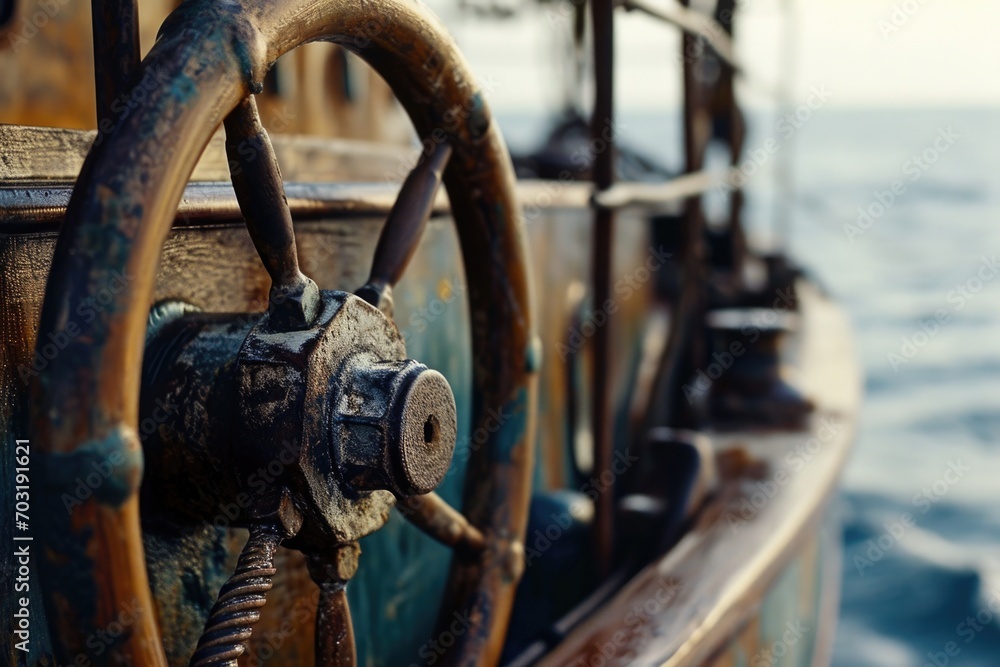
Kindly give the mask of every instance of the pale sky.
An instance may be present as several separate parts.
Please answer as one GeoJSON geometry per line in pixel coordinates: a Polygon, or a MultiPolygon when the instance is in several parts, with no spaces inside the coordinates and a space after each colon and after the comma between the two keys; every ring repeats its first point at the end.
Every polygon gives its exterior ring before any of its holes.
{"type": "MultiPolygon", "coordinates": [[[[1000,106],[1000,2],[996,0],[900,0],[894,3],[871,0],[743,0],[739,5],[737,50],[749,74],[741,90],[745,104],[764,107],[778,80],[795,81],[789,95],[795,102],[806,99],[811,86],[824,84],[833,94],[831,107],[1000,106]],[[798,25],[797,56],[789,68],[783,53],[787,27],[798,25]],[[793,6],[791,15],[782,9],[793,6]]],[[[477,72],[491,83],[490,104],[499,111],[538,110],[540,102],[556,107],[562,94],[552,65],[568,12],[554,1],[551,9],[532,10],[523,17],[507,21],[484,20],[456,15],[453,0],[431,0],[430,5],[437,10],[477,72]]],[[[617,101],[620,108],[657,110],[677,105],[680,77],[674,58],[678,48],[677,31],[639,14],[617,13],[617,101]]]]}

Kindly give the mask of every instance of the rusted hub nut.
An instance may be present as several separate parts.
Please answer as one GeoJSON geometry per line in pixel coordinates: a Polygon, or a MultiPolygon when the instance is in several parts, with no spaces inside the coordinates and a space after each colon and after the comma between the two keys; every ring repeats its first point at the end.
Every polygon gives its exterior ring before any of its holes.
{"type": "Polygon", "coordinates": [[[334,412],[331,419],[330,440],[334,458],[347,484],[357,491],[389,490],[398,498],[427,493],[439,484],[448,470],[455,447],[457,431],[457,414],[451,387],[442,375],[413,360],[347,364],[332,382],[334,412]]]}
{"type": "Polygon", "coordinates": [[[296,539],[303,544],[348,543],[372,532],[384,524],[396,499],[433,490],[448,470],[456,441],[456,409],[450,386],[440,374],[406,357],[404,343],[395,325],[378,310],[358,297],[341,292],[321,291],[316,316],[307,328],[291,331],[267,315],[254,325],[244,340],[235,367],[239,412],[233,455],[243,480],[260,480],[259,470],[276,470],[268,485],[289,489],[305,520],[296,539]]]}
{"type": "Polygon", "coordinates": [[[238,525],[267,521],[278,525],[302,547],[312,548],[351,543],[382,527],[397,499],[431,491],[447,473],[456,443],[456,407],[450,387],[442,375],[407,357],[400,331],[383,313],[358,297],[342,292],[320,291],[313,319],[303,328],[287,330],[287,322],[273,312],[262,315],[200,313],[192,306],[176,303],[159,305],[152,315],[143,380],[143,411],[155,415],[156,401],[166,397],[168,409],[146,433],[144,447],[149,465],[144,488],[170,498],[171,507],[181,514],[211,519],[220,509],[236,502],[245,509],[238,525]],[[199,486],[194,498],[175,491],[199,486]]]}

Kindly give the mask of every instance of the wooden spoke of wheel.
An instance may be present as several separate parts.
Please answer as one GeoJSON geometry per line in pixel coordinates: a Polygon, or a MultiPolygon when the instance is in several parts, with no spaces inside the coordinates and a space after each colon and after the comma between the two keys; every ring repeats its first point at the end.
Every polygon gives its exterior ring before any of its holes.
{"type": "Polygon", "coordinates": [[[346,583],[327,583],[321,585],[316,617],[315,644],[315,667],[353,667],[356,663],[356,651],[353,627],[346,591],[346,583]]]}
{"type": "Polygon", "coordinates": [[[426,495],[410,497],[400,501],[398,508],[405,518],[422,531],[439,542],[464,554],[473,555],[482,551],[485,547],[486,541],[482,532],[470,523],[462,513],[452,507],[435,492],[426,495]]]}
{"type": "MultiPolygon", "coordinates": [[[[139,506],[143,459],[138,435],[140,374],[126,372],[143,358],[148,306],[154,300],[154,272],[190,174],[217,127],[224,122],[236,163],[234,182],[251,235],[279,293],[299,280],[291,230],[278,171],[248,95],[259,88],[271,62],[304,43],[326,39],[356,50],[394,89],[423,142],[444,136],[405,186],[386,230],[387,249],[379,252],[371,282],[390,286],[399,278],[419,236],[446,158],[448,194],[463,258],[470,312],[478,325],[470,328],[474,353],[472,429],[487,425],[491,407],[519,416],[495,427],[472,456],[463,509],[503,558],[503,568],[491,568],[472,558],[453,558],[440,624],[454,611],[476,619],[445,656],[445,664],[497,665],[520,573],[530,499],[539,358],[526,247],[509,155],[476,81],[438,21],[418,4],[397,0],[337,4],[318,0],[233,0],[222,13],[212,0],[185,2],[164,24],[157,42],[134,76],[157,73],[163,84],[148,92],[128,117],[91,149],[69,203],[53,255],[37,336],[44,341],[67,321],[97,285],[134,271],[141,276],[90,322],[81,323],[81,333],[32,386],[31,427],[42,457],[50,457],[52,469],[82,460],[97,444],[107,456],[123,456],[119,474],[126,482],[111,495],[96,494],[71,516],[54,517],[40,535],[40,591],[54,624],[50,629],[54,656],[64,663],[86,650],[83,639],[114,620],[123,605],[137,601],[142,611],[116,648],[126,662],[160,667],[168,664],[144,555],[139,506]],[[241,143],[259,137],[257,159],[239,163],[241,143]],[[268,180],[276,185],[257,207],[257,192],[243,190],[244,179],[258,188],[268,180]],[[84,581],[93,595],[66,596],[64,592],[84,581]],[[251,177],[254,168],[270,172],[270,178],[251,177]],[[384,29],[371,33],[369,26],[380,21],[384,29]],[[455,108],[469,111],[453,119],[455,108]]],[[[479,546],[485,540],[462,519],[423,521],[428,531],[456,545],[479,546]]],[[[273,303],[270,315],[291,314],[308,321],[307,281],[287,312],[273,303]]],[[[69,474],[47,479],[47,498],[71,491],[69,474]]],[[[323,605],[335,619],[344,602],[335,585],[323,605]]],[[[417,512],[411,520],[435,519],[436,513],[417,512]]],[[[260,565],[262,591],[271,567],[260,565]]],[[[180,639],[171,637],[170,648],[176,652],[180,639]]]]}
{"type": "Polygon", "coordinates": [[[419,161],[404,182],[384,226],[377,244],[369,277],[365,285],[355,293],[387,314],[392,312],[392,289],[402,276],[419,243],[428,220],[432,214],[435,198],[441,183],[445,167],[452,153],[451,147],[445,143],[439,143],[421,153],[419,161]]]}
{"type": "Polygon", "coordinates": [[[234,190],[253,243],[272,281],[270,296],[271,317],[278,317],[283,328],[302,329],[312,321],[319,303],[319,292],[315,283],[301,272],[298,261],[292,219],[274,149],[261,123],[256,103],[252,95],[243,99],[225,119],[226,147],[234,190]]]}
{"type": "Polygon", "coordinates": [[[327,553],[307,553],[307,563],[310,575],[319,588],[319,597],[315,623],[315,667],[354,667],[356,663],[356,648],[352,620],[346,590],[348,582],[357,571],[360,549],[357,542],[337,545],[327,553]]]}

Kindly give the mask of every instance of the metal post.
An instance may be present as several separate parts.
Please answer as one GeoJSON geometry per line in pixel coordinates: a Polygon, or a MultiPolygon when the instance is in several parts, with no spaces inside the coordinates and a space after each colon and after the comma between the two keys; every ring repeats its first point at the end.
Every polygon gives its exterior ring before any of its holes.
{"type": "Polygon", "coordinates": [[[124,93],[132,82],[140,61],[139,26],[137,0],[93,0],[91,5],[94,52],[97,124],[100,133],[102,121],[113,123],[116,117],[111,107],[115,99],[124,93]]]}
{"type": "MultiPolygon", "coordinates": [[[[595,102],[591,122],[592,144],[596,154],[592,166],[592,175],[597,193],[610,188],[614,182],[613,75],[613,0],[591,0],[593,26],[595,83],[595,102]]],[[[594,474],[598,476],[612,465],[613,445],[611,430],[611,386],[610,351],[612,336],[612,324],[609,317],[604,325],[597,328],[594,337],[594,381],[592,415],[592,425],[594,448],[594,474]]],[[[600,207],[596,209],[592,249],[593,309],[603,308],[610,297],[611,269],[613,253],[614,212],[600,207]]],[[[596,499],[594,533],[598,572],[603,577],[611,572],[614,536],[614,489],[605,489],[596,499]]]]}

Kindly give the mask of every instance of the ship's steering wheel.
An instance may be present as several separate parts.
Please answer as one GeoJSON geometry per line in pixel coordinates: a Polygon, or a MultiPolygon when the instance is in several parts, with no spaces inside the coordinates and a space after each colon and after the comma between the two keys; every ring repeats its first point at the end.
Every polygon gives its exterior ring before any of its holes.
{"type": "MultiPolygon", "coordinates": [[[[111,132],[102,134],[83,164],[55,250],[37,340],[45,343],[72,322],[80,328],[33,386],[32,421],[50,516],[42,537],[41,580],[53,647],[61,663],[87,651],[86,638],[113,622],[127,605],[136,619],[116,649],[129,665],[167,665],[146,568],[137,502],[144,460],[137,431],[142,360],[156,266],[186,184],[215,129],[225,120],[228,144],[254,140],[258,158],[233,171],[234,186],[255,246],[272,280],[269,312],[255,321],[233,364],[241,378],[240,408],[261,441],[246,456],[268,456],[268,414],[307,440],[317,433],[267,404],[260,383],[280,391],[296,374],[309,380],[293,408],[325,401],[335,415],[325,432],[351,433],[350,382],[373,383],[384,390],[385,410],[374,441],[383,448],[366,460],[351,460],[352,478],[337,466],[356,454],[349,443],[332,454],[302,453],[298,476],[257,499],[257,519],[235,574],[222,590],[191,664],[236,664],[271,581],[274,548],[282,541],[306,553],[321,594],[317,622],[317,665],[353,665],[354,650],[343,584],[353,571],[354,539],[379,527],[397,499],[415,524],[462,553],[453,559],[442,619],[457,611],[473,622],[447,654],[450,664],[491,665],[498,661],[522,561],[533,455],[534,392],[539,353],[534,335],[525,250],[510,158],[467,66],[442,28],[416,4],[399,0],[231,0],[188,0],[166,20],[136,79],[153,72],[157,86],[132,99],[135,109],[111,132]],[[330,40],[358,54],[379,72],[400,99],[427,149],[405,185],[380,237],[370,281],[355,293],[321,292],[298,268],[291,220],[271,146],[260,126],[252,96],[276,58],[305,42],[330,40]],[[391,317],[391,286],[398,280],[421,235],[442,171],[462,250],[472,322],[473,429],[488,436],[470,456],[462,515],[430,492],[447,469],[455,441],[454,403],[445,379],[408,360],[391,317]],[[110,467],[106,482],[68,515],[59,499],[94,462],[110,467]],[[132,277],[91,322],[73,322],[78,307],[117,274],[132,277]],[[284,353],[301,356],[278,381],[262,369],[284,353]],[[501,410],[512,417],[497,425],[488,412],[501,410]],[[312,341],[310,351],[293,347],[305,337],[312,341]]],[[[315,411],[303,410],[294,416],[316,420],[315,411]]]]}

